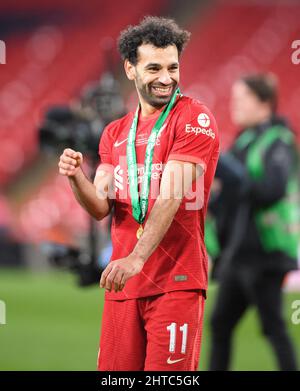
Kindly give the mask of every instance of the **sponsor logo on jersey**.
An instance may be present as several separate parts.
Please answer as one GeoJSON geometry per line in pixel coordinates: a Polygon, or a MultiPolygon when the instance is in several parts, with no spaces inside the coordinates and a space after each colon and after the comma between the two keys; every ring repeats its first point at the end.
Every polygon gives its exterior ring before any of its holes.
{"type": "MultiPolygon", "coordinates": [[[[122,166],[119,164],[114,169],[114,175],[115,191],[117,192],[120,190],[124,190],[124,169],[120,167],[122,166]]],[[[159,180],[161,177],[163,169],[163,162],[159,162],[152,165],[151,175],[151,179],[154,180],[159,180]]],[[[143,165],[137,167],[137,182],[141,184],[145,171],[145,169],[143,165]]],[[[128,169],[127,171],[126,169],[126,175],[125,184],[129,185],[128,169]]],[[[125,164],[126,160],[121,163],[125,164]]]]}
{"type": "Polygon", "coordinates": [[[215,139],[215,134],[211,128],[209,128],[211,122],[209,116],[205,113],[200,113],[197,118],[197,121],[200,126],[193,126],[190,124],[186,124],[185,129],[186,133],[193,133],[196,135],[201,134],[208,135],[206,136],[213,138],[211,139],[215,139]]]}
{"type": "Polygon", "coordinates": [[[206,129],[202,127],[195,127],[190,124],[186,124],[185,129],[186,133],[194,133],[195,135],[202,134],[206,135],[207,136],[213,138],[211,139],[215,139],[215,134],[212,130],[211,128],[207,129],[206,129]]]}
{"type": "Polygon", "coordinates": [[[197,120],[198,120],[198,122],[200,126],[201,127],[208,128],[210,125],[210,120],[209,116],[205,113],[200,113],[197,120]]]}
{"type": "Polygon", "coordinates": [[[167,364],[174,364],[181,361],[185,359],[185,358],[178,359],[172,360],[171,357],[168,357],[167,362],[167,364]]]}
{"type": "Polygon", "coordinates": [[[125,139],[120,141],[116,141],[114,144],[114,147],[118,147],[124,143],[129,139],[127,138],[125,139]]]}
{"type": "MultiPolygon", "coordinates": [[[[136,146],[144,145],[148,143],[148,137],[146,137],[146,134],[141,134],[143,135],[138,136],[136,142],[136,146]]],[[[165,128],[167,124],[164,124],[161,128],[156,138],[155,146],[156,145],[160,145],[160,137],[162,132],[165,128]]],[[[127,142],[128,138],[126,138],[120,141],[117,140],[114,144],[114,147],[118,147],[124,143],[127,142]]]]}

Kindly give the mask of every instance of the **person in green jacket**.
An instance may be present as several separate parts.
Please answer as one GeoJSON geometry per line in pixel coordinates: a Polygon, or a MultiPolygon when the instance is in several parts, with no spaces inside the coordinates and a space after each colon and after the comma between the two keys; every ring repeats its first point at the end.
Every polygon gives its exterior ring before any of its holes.
{"type": "Polygon", "coordinates": [[[297,268],[297,255],[300,235],[299,222],[299,184],[298,157],[295,136],[286,121],[277,115],[277,81],[270,75],[260,74],[243,77],[234,84],[232,91],[231,111],[233,122],[242,129],[236,138],[228,153],[220,159],[215,177],[223,184],[219,193],[213,200],[209,211],[214,217],[219,250],[214,267],[213,274],[219,281],[219,288],[211,319],[212,343],[210,358],[210,370],[229,370],[232,347],[232,335],[235,327],[250,306],[255,306],[259,316],[263,334],[268,338],[277,359],[278,367],[282,370],[297,370],[297,364],[293,345],[288,335],[282,313],[282,286],[286,273],[297,268]],[[235,166],[235,162],[245,171],[240,177],[239,187],[226,186],[231,169],[235,166]]]}

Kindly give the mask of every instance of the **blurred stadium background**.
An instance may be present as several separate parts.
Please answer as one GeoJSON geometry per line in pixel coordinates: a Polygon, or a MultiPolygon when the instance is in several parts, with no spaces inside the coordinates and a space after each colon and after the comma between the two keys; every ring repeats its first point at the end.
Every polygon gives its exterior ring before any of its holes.
{"type": "MultiPolygon", "coordinates": [[[[228,107],[231,84],[242,74],[259,71],[271,71],[277,75],[280,83],[279,111],[288,117],[300,140],[300,66],[292,62],[293,42],[300,39],[300,2],[289,0],[275,1],[225,0],[221,1],[197,0],[142,0],[129,4],[123,1],[91,0],[87,2],[63,0],[26,0],[22,2],[2,0],[0,4],[0,38],[6,51],[0,60],[0,161],[0,300],[6,304],[6,325],[0,325],[0,370],[94,370],[96,366],[103,293],[93,282],[99,277],[94,269],[88,274],[94,263],[105,262],[109,256],[109,218],[97,224],[92,223],[74,199],[66,179],[57,175],[57,159],[68,142],[81,147],[86,157],[86,169],[92,174],[96,159],[99,138],[105,124],[117,115],[134,107],[136,103],[134,90],[124,76],[120,59],[116,50],[116,39],[120,31],[128,25],[138,22],[144,15],[174,16],[178,23],[192,32],[192,40],[183,55],[181,69],[181,88],[184,93],[204,101],[215,115],[219,125],[222,149],[227,149],[237,131],[231,123],[228,107]],[[79,134],[87,135],[81,140],[79,134]]],[[[261,335],[255,312],[250,311],[239,325],[235,341],[233,370],[273,370],[277,367],[269,346],[261,335]]],[[[300,297],[299,271],[288,276],[285,286],[285,316],[300,360],[300,326],[291,322],[291,303],[300,297]]],[[[206,369],[210,341],[208,320],[217,287],[211,283],[207,302],[206,323],[200,369],[206,369]]]]}

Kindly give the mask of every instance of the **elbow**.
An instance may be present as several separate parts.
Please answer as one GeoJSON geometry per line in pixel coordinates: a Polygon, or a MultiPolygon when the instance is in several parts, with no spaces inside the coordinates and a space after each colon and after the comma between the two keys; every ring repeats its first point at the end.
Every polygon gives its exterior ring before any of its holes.
{"type": "Polygon", "coordinates": [[[277,180],[272,180],[261,182],[256,182],[252,183],[251,192],[252,198],[261,204],[265,206],[270,205],[278,201],[285,196],[287,184],[287,178],[288,177],[284,178],[278,175],[277,180]]]}
{"type": "Polygon", "coordinates": [[[106,208],[99,210],[96,211],[93,215],[94,218],[98,221],[100,221],[110,214],[110,213],[112,209],[112,204],[108,204],[106,208]]]}
{"type": "Polygon", "coordinates": [[[98,221],[100,221],[110,214],[111,211],[113,207],[113,201],[109,199],[107,199],[107,203],[106,203],[100,207],[97,208],[93,214],[93,217],[98,221]]]}
{"type": "Polygon", "coordinates": [[[275,203],[284,197],[285,193],[285,188],[278,188],[274,189],[270,188],[271,189],[267,189],[267,191],[258,192],[254,194],[253,193],[253,198],[256,202],[258,204],[262,207],[266,207],[271,205],[275,203]]]}
{"type": "Polygon", "coordinates": [[[101,212],[93,214],[94,219],[97,219],[95,220],[100,221],[104,219],[109,213],[109,211],[106,213],[99,213],[101,212]]]}

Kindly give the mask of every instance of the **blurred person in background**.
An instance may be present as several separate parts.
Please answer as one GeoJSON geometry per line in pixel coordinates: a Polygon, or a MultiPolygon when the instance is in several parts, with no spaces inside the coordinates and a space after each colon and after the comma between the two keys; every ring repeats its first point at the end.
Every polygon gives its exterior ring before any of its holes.
{"type": "Polygon", "coordinates": [[[8,244],[10,243],[11,239],[10,240],[11,232],[11,213],[6,199],[0,192],[0,254],[1,252],[0,261],[0,267],[4,264],[9,264],[9,261],[7,256],[7,252],[8,244]]]}
{"type": "Polygon", "coordinates": [[[213,275],[220,283],[211,319],[212,345],[210,355],[210,370],[229,370],[232,347],[232,335],[235,327],[250,306],[255,306],[258,312],[263,334],[267,337],[276,355],[278,366],[281,370],[297,370],[295,354],[282,314],[282,286],[286,273],[297,268],[297,249],[299,242],[299,178],[297,150],[294,135],[286,120],[277,116],[277,82],[273,75],[260,74],[243,77],[234,84],[232,90],[231,113],[233,121],[241,130],[229,152],[221,156],[218,164],[210,212],[214,218],[217,240],[213,241],[216,259],[214,264],[213,275]]]}
{"type": "Polygon", "coordinates": [[[5,196],[1,192],[2,189],[0,187],[0,267],[17,266],[23,265],[25,261],[23,247],[17,240],[15,237],[13,227],[13,218],[12,211],[8,202],[5,196]]]}

